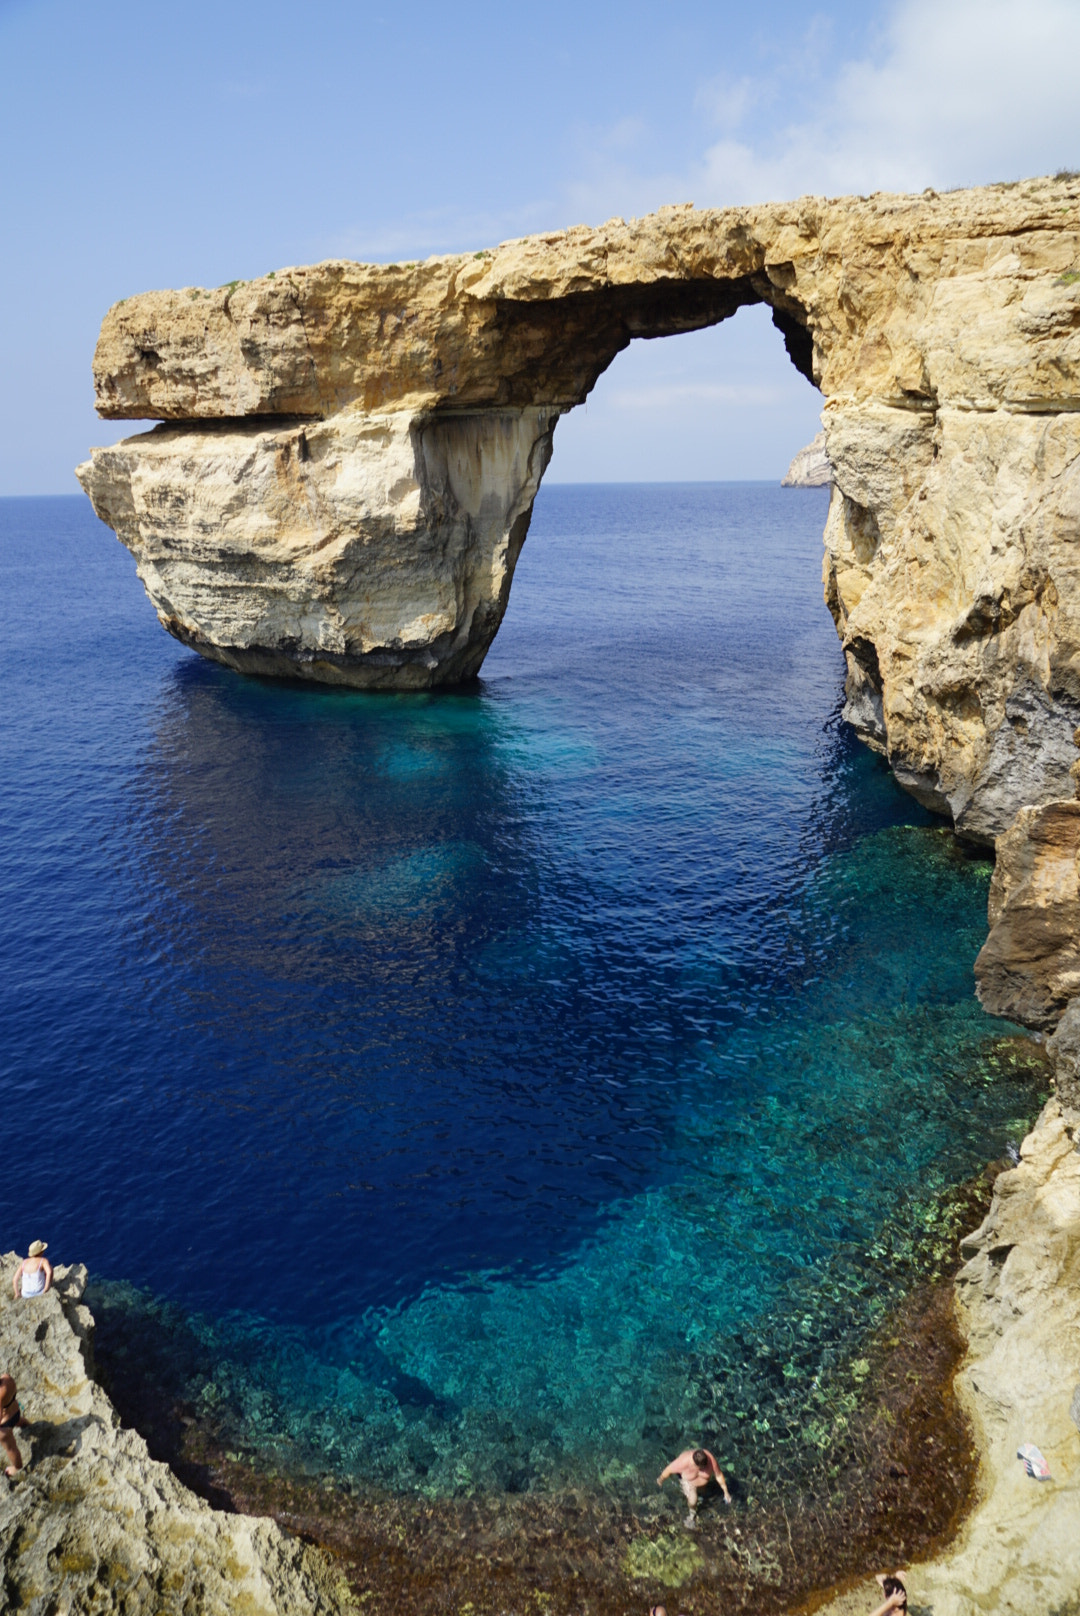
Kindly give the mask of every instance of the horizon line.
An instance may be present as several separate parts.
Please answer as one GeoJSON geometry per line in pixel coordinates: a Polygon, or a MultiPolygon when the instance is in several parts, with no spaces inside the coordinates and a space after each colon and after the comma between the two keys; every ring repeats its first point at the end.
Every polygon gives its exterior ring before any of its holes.
{"type": "MultiPolygon", "coordinates": [[[[731,486],[784,486],[780,477],[764,478],[692,478],[545,480],[537,491],[537,498],[544,488],[625,487],[731,486]]],[[[0,492],[0,500],[33,499],[58,499],[87,500],[85,493],[36,491],[32,492],[0,492]]]]}

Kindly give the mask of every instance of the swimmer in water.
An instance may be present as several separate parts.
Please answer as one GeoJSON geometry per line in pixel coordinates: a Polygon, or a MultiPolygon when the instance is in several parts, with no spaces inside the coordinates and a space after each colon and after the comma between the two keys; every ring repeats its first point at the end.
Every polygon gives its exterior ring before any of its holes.
{"type": "Polygon", "coordinates": [[[726,1480],[709,1450],[699,1449],[685,1450],[665,1468],[656,1481],[659,1488],[669,1476],[678,1475],[688,1507],[685,1525],[693,1530],[697,1525],[696,1511],[699,1503],[699,1492],[714,1479],[723,1492],[725,1503],[730,1504],[732,1500],[726,1480]]]}
{"type": "Polygon", "coordinates": [[[872,1616],[892,1616],[892,1613],[907,1611],[907,1593],[903,1578],[899,1572],[891,1574],[878,1574],[876,1578],[885,1596],[885,1602],[874,1612],[872,1616]]]}

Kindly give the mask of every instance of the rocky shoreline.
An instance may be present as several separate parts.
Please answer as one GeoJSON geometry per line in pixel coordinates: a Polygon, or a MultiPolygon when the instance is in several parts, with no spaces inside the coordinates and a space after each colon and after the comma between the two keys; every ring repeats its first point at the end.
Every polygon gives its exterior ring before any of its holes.
{"type": "Polygon", "coordinates": [[[213,1509],[180,1483],[166,1465],[151,1459],[142,1436],[125,1426],[94,1377],[91,1313],[82,1301],[87,1273],[81,1266],[57,1267],[55,1289],[41,1298],[13,1301],[9,1278],[20,1258],[11,1252],[2,1262],[4,1281],[0,1289],[0,1336],[5,1371],[14,1375],[27,1424],[16,1433],[25,1467],[12,1482],[0,1481],[0,1608],[36,1616],[74,1616],[78,1613],[153,1612],[157,1616],[279,1616],[339,1616],[355,1607],[342,1573],[331,1559],[270,1521],[213,1509]]]}
{"type": "Polygon", "coordinates": [[[795,455],[781,481],[781,487],[813,487],[830,486],[833,481],[833,471],[827,452],[825,432],[821,430],[815,438],[795,455]]]}
{"type": "MultiPolygon", "coordinates": [[[[555,1494],[502,1494],[436,1500],[383,1494],[363,1486],[298,1473],[240,1458],[208,1424],[127,1373],[114,1395],[153,1432],[153,1450],[167,1456],[193,1487],[222,1506],[271,1517],[336,1555],[358,1598],[403,1616],[432,1616],[468,1603],[477,1616],[545,1608],[551,1613],[617,1616],[665,1598],[688,1610],[756,1614],[787,1608],[845,1571],[852,1572],[894,1554],[898,1541],[911,1554],[930,1549],[953,1531],[972,1492],[977,1466],[969,1424],[953,1394],[953,1381],[965,1348],[953,1307],[951,1281],[920,1286],[864,1343],[866,1375],[856,1416],[838,1421],[837,1436],[801,1495],[754,1500],[754,1477],[731,1473],[735,1507],[707,1509],[697,1537],[682,1532],[669,1504],[623,1505],[606,1493],[584,1487],[555,1494]]],[[[986,1184],[968,1186],[967,1205],[989,1198],[986,1184]]]]}
{"type": "MultiPolygon", "coordinates": [[[[980,1455],[977,1500],[956,1539],[940,1557],[913,1565],[907,1579],[912,1606],[933,1610],[935,1616],[968,1616],[988,1612],[1029,1616],[1055,1616],[1080,1609],[1080,1435],[1074,1389],[1080,1382],[1080,1113],[1051,1099],[1022,1147],[1020,1166],[999,1176],[988,1218],[961,1245],[967,1261],[957,1277],[957,1301],[968,1349],[957,1380],[957,1394],[972,1423],[980,1455]],[[1033,1441],[1049,1461],[1051,1481],[1030,1480],[1016,1456],[1019,1445],[1033,1441]]],[[[856,1616],[872,1608],[876,1586],[865,1581],[825,1605],[825,1616],[856,1616]]]]}

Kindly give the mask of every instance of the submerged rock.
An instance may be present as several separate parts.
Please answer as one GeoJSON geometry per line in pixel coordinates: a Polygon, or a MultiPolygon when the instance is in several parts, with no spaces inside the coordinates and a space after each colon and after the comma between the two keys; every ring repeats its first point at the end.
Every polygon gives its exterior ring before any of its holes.
{"type": "Polygon", "coordinates": [[[185,643],[235,668],[369,687],[410,688],[452,684],[475,675],[499,625],[559,416],[584,400],[600,374],[629,341],[713,325],[746,304],[768,303],[794,364],[824,395],[823,431],[835,481],[825,537],[825,592],[848,658],[848,718],[919,799],[985,844],[1004,831],[1020,807],[1066,795],[1080,709],[1080,602],[1074,563],[1080,516],[1080,180],[1064,178],[951,193],[800,201],[726,210],[667,208],[641,219],[532,237],[485,252],[385,267],[333,262],[216,289],[149,293],[113,306],[103,324],[93,367],[99,412],[110,419],[156,418],[170,424],[94,454],[78,473],[98,512],[131,550],[162,624],[185,643]]]}
{"type": "Polygon", "coordinates": [[[828,455],[824,431],[817,434],[811,442],[798,452],[792,460],[787,472],[781,481],[782,486],[815,487],[830,485],[833,480],[833,471],[828,455]]]}
{"type": "Polygon", "coordinates": [[[92,1316],[81,1300],[86,1277],[83,1267],[57,1268],[55,1290],[38,1299],[13,1301],[9,1278],[19,1259],[12,1253],[1,1262],[0,1329],[4,1369],[14,1376],[27,1425],[15,1432],[25,1466],[12,1483],[0,1482],[0,1548],[2,1552],[2,1609],[44,1616],[60,1612],[152,1613],[157,1616],[236,1616],[334,1616],[357,1608],[328,1557],[287,1534],[270,1520],[217,1512],[179,1483],[168,1467],[151,1459],[141,1436],[121,1426],[113,1406],[92,1377],[92,1316]]]}

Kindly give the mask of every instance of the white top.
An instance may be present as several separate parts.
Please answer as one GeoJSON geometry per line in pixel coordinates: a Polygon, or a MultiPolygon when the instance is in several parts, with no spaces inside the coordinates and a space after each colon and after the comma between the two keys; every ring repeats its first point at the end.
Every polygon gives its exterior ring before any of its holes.
{"type": "Polygon", "coordinates": [[[43,1293],[46,1280],[45,1269],[39,1265],[36,1269],[32,1270],[23,1269],[21,1279],[21,1293],[24,1298],[38,1295],[43,1293]]]}

